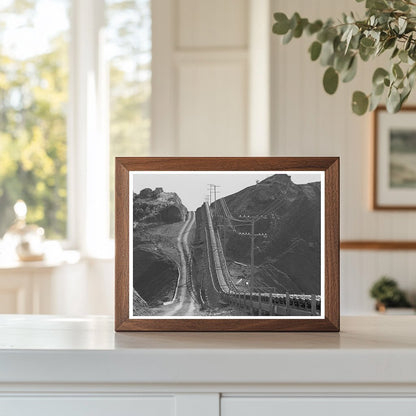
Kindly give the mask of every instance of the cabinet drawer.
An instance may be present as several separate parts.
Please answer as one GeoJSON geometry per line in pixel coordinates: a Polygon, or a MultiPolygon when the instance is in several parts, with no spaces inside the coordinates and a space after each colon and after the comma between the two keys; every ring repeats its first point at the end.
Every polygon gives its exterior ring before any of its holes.
{"type": "Polygon", "coordinates": [[[72,397],[68,396],[56,397],[40,396],[42,397],[4,397],[0,398],[0,414],[10,416],[20,416],[29,414],[33,416],[112,416],[175,416],[175,401],[173,396],[131,397],[72,397]]]}
{"type": "Polygon", "coordinates": [[[402,416],[416,416],[416,398],[393,398],[389,399],[379,398],[292,398],[258,397],[245,398],[237,397],[224,397],[221,401],[221,416],[251,416],[255,415],[268,416],[273,416],[287,414],[293,415],[302,414],[310,416],[349,416],[354,415],[377,416],[390,416],[396,414],[402,416]]]}

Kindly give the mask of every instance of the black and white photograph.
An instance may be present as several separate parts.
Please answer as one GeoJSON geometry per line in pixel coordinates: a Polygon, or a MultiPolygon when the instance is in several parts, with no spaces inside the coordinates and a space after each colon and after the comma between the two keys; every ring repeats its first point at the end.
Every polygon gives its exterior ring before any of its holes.
{"type": "Polygon", "coordinates": [[[320,318],[323,312],[324,266],[322,259],[323,249],[323,194],[324,174],[320,172],[130,172],[130,246],[132,255],[130,262],[130,318],[176,318],[278,317],[299,317],[320,318]]]}

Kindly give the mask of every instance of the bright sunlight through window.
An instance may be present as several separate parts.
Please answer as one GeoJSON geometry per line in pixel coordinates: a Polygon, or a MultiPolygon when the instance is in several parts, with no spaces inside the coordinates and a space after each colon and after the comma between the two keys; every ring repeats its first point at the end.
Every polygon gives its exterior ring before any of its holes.
{"type": "MultiPolygon", "coordinates": [[[[99,131],[109,132],[108,137],[100,136],[102,140],[109,140],[108,150],[90,156],[98,157],[109,169],[102,174],[109,178],[109,187],[102,186],[108,193],[108,206],[103,207],[103,211],[110,212],[109,236],[114,237],[114,156],[144,156],[149,154],[150,136],[151,59],[152,54],[151,27],[151,0],[98,0],[85,9],[88,4],[71,0],[1,0],[0,5],[0,239],[14,220],[13,206],[17,200],[24,199],[28,208],[27,222],[44,227],[48,239],[71,239],[73,224],[83,212],[76,192],[82,185],[84,168],[75,169],[70,161],[87,160],[82,153],[87,146],[72,146],[71,143],[79,143],[78,125],[85,123],[74,108],[74,103],[80,102],[79,71],[81,60],[94,55],[104,45],[97,39],[85,45],[81,54],[75,49],[81,46],[78,37],[90,30],[94,18],[100,11],[105,13],[105,50],[106,62],[98,64],[108,82],[103,91],[96,91],[97,97],[105,97],[102,101],[105,114],[93,114],[104,128],[99,131]],[[93,11],[91,19],[81,13],[86,10],[93,11]],[[71,40],[72,33],[77,33],[74,37],[78,42],[71,40]],[[77,211],[77,218],[72,211],[77,211]]],[[[94,234],[87,230],[81,230],[86,234],[94,234]]],[[[86,120],[93,125],[95,120],[86,120]]]]}
{"type": "Polygon", "coordinates": [[[67,164],[66,112],[68,97],[69,0],[2,0],[0,7],[0,234],[1,237],[14,219],[13,206],[17,199],[23,199],[28,205],[28,220],[45,228],[47,238],[65,238],[67,219],[67,193],[66,186],[67,164]]]}
{"type": "Polygon", "coordinates": [[[107,45],[109,62],[110,80],[110,235],[114,236],[114,156],[144,156],[149,153],[150,131],[151,64],[151,7],[150,0],[107,0],[107,45]]]}

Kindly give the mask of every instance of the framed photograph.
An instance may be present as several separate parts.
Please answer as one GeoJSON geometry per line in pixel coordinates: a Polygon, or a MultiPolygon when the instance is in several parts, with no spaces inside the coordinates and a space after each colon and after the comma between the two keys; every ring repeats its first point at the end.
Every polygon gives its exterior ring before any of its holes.
{"type": "Polygon", "coordinates": [[[334,157],[312,158],[116,158],[116,206],[115,331],[339,331],[339,159],[334,157]]]}
{"type": "Polygon", "coordinates": [[[403,108],[399,113],[393,114],[388,113],[384,107],[380,107],[374,113],[374,144],[373,209],[405,210],[416,209],[416,107],[403,108]]]}

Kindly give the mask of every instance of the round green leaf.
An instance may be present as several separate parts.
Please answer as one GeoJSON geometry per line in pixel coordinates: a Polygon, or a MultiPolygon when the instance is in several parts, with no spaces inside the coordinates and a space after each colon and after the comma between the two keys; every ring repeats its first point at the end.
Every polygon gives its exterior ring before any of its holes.
{"type": "Polygon", "coordinates": [[[324,29],[322,29],[317,35],[316,39],[322,43],[326,42],[328,39],[328,30],[324,29]]]}
{"type": "Polygon", "coordinates": [[[374,73],[372,78],[372,82],[374,86],[376,86],[384,83],[384,79],[389,75],[388,71],[383,68],[377,68],[374,73]]]}
{"type": "Polygon", "coordinates": [[[395,78],[399,79],[403,78],[404,74],[399,64],[394,64],[392,68],[392,72],[395,77],[395,78]]]}
{"type": "Polygon", "coordinates": [[[287,17],[284,13],[275,13],[274,16],[276,22],[273,26],[273,33],[280,34],[278,35],[283,35],[285,34],[289,31],[290,27],[290,23],[288,18],[287,17]]]}
{"type": "Polygon", "coordinates": [[[301,19],[297,20],[297,23],[293,30],[293,34],[295,38],[298,38],[302,36],[303,31],[308,25],[308,20],[306,19],[301,19]]]}
{"type": "Polygon", "coordinates": [[[324,74],[323,83],[324,88],[327,93],[332,95],[336,92],[338,85],[339,80],[339,76],[338,74],[333,67],[328,67],[324,74]]]}
{"type": "Polygon", "coordinates": [[[299,13],[295,12],[292,16],[289,22],[290,27],[293,31],[295,29],[300,22],[301,21],[301,17],[300,17],[299,13]]]}
{"type": "Polygon", "coordinates": [[[283,37],[282,42],[284,45],[289,43],[292,40],[293,36],[293,30],[289,30],[283,37]]]}
{"type": "Polygon", "coordinates": [[[411,33],[408,37],[405,44],[404,49],[407,50],[409,49],[412,43],[413,37],[413,33],[411,33]]]}
{"type": "Polygon", "coordinates": [[[369,111],[371,111],[375,110],[378,106],[381,100],[382,95],[379,95],[371,94],[370,98],[369,107],[369,111]]]}
{"type": "Polygon", "coordinates": [[[320,42],[316,41],[314,41],[311,45],[309,49],[311,60],[314,61],[318,59],[320,55],[322,47],[322,45],[320,42]]]}
{"type": "Polygon", "coordinates": [[[368,98],[363,92],[359,91],[355,91],[353,94],[352,101],[352,109],[354,113],[358,115],[362,115],[365,114],[368,108],[369,104],[369,100],[368,98]]]}
{"type": "Polygon", "coordinates": [[[333,65],[335,70],[340,73],[348,69],[351,63],[352,56],[351,53],[346,54],[337,52],[339,53],[335,53],[334,63],[333,65]]]}
{"type": "Polygon", "coordinates": [[[360,45],[364,47],[365,48],[370,48],[374,47],[375,42],[374,39],[368,37],[363,37],[360,42],[360,45]]]}
{"type": "Polygon", "coordinates": [[[390,38],[387,38],[383,45],[384,49],[388,49],[393,47],[394,45],[395,47],[396,42],[396,38],[394,37],[390,38]]]}
{"type": "Polygon", "coordinates": [[[395,47],[392,54],[390,59],[394,59],[398,54],[399,52],[399,48],[395,47]]]}
{"type": "Polygon", "coordinates": [[[374,55],[376,50],[374,47],[367,47],[363,46],[360,42],[359,49],[359,54],[361,58],[364,62],[367,62],[370,58],[370,57],[374,55]]]}
{"type": "Polygon", "coordinates": [[[416,45],[414,45],[410,47],[408,51],[408,56],[409,54],[410,59],[415,60],[416,60],[416,45]]]}
{"type": "Polygon", "coordinates": [[[356,56],[353,56],[350,61],[349,66],[347,70],[343,75],[342,80],[345,83],[350,82],[355,76],[357,72],[357,60],[356,56]]]}
{"type": "Polygon", "coordinates": [[[403,50],[401,50],[398,55],[401,61],[405,63],[409,62],[408,61],[408,55],[407,51],[403,50]]]}
{"type": "Polygon", "coordinates": [[[400,106],[399,108],[400,110],[403,104],[407,99],[409,96],[411,92],[411,89],[404,89],[400,96],[400,106]]]}
{"type": "Polygon", "coordinates": [[[401,97],[399,92],[396,88],[392,88],[390,94],[388,95],[386,105],[388,112],[392,113],[396,113],[400,109],[401,101],[401,97]]]}
{"type": "Polygon", "coordinates": [[[307,32],[311,35],[315,33],[316,33],[321,30],[323,26],[323,22],[320,20],[316,20],[316,21],[310,24],[309,25],[307,28],[307,32]]]}
{"type": "Polygon", "coordinates": [[[373,95],[377,96],[381,96],[383,94],[385,86],[384,83],[382,83],[375,86],[373,84],[373,95]]]}
{"type": "Polygon", "coordinates": [[[366,3],[366,7],[370,9],[374,9],[382,11],[383,10],[387,8],[388,8],[388,6],[385,0],[367,0],[366,3]]]}
{"type": "Polygon", "coordinates": [[[320,56],[320,64],[323,66],[329,66],[333,64],[334,60],[334,46],[332,41],[326,41],[322,46],[322,48],[320,56]]]}

